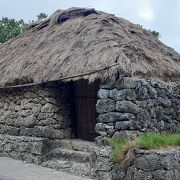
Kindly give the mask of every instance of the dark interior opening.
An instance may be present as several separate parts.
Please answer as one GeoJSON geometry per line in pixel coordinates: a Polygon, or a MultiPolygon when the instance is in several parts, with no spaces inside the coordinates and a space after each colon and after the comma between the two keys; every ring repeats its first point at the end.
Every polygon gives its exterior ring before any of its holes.
{"type": "Polygon", "coordinates": [[[99,89],[99,81],[95,81],[94,83],[89,84],[88,80],[78,80],[80,81],[73,82],[73,93],[72,112],[72,128],[76,139],[77,138],[78,138],[86,140],[93,141],[97,135],[95,131],[96,119],[97,115],[96,110],[97,96],[97,92],[99,89]]]}

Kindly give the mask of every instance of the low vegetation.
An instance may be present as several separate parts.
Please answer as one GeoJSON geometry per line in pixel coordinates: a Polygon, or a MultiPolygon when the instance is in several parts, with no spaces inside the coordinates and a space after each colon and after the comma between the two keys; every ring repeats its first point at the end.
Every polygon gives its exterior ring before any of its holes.
{"type": "Polygon", "coordinates": [[[139,148],[147,150],[154,149],[159,149],[163,148],[180,146],[180,134],[163,134],[165,135],[159,134],[147,134],[134,139],[128,139],[124,140],[116,139],[111,139],[110,143],[113,149],[113,157],[115,161],[120,161],[124,159],[128,152],[135,148],[139,148]]]}

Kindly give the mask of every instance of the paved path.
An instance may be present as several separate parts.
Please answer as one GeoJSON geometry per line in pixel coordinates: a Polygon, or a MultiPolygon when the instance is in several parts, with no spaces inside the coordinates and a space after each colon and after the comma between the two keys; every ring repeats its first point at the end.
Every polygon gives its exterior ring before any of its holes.
{"type": "Polygon", "coordinates": [[[79,177],[67,174],[63,172],[53,170],[48,168],[44,168],[40,166],[38,166],[31,164],[26,164],[21,161],[15,160],[14,160],[7,158],[0,157],[0,180],[90,180],[90,179],[82,177],[79,177]]]}

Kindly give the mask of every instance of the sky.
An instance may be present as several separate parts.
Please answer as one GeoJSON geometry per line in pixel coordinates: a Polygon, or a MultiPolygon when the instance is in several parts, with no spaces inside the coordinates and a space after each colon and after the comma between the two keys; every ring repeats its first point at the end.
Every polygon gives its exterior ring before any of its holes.
{"type": "Polygon", "coordinates": [[[5,17],[14,18],[18,20],[23,18],[27,23],[31,20],[35,20],[37,15],[41,12],[43,12],[49,15],[58,9],[66,9],[72,7],[80,7],[93,8],[114,14],[119,17],[124,18],[136,24],[143,25],[144,28],[154,30],[160,32],[161,37],[160,40],[167,45],[173,48],[180,53],[180,0],[0,0],[0,18],[5,17]]]}

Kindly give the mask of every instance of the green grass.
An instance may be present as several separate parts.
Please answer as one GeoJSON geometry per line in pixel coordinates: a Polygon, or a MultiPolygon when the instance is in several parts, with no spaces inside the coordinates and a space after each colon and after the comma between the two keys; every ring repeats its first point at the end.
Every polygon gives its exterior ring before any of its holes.
{"type": "Polygon", "coordinates": [[[140,137],[138,140],[138,147],[144,149],[158,149],[165,148],[171,146],[180,146],[180,134],[167,134],[163,135],[157,134],[148,134],[150,135],[145,135],[140,137]]]}
{"type": "Polygon", "coordinates": [[[163,148],[180,146],[180,134],[163,134],[165,135],[157,134],[148,134],[141,136],[133,140],[131,139],[127,139],[123,140],[119,139],[112,139],[111,138],[110,143],[113,149],[113,157],[115,161],[119,161],[119,160],[124,158],[129,150],[135,148],[139,148],[148,150],[153,149],[159,149],[163,148]]]}
{"type": "Polygon", "coordinates": [[[110,142],[110,144],[113,148],[113,158],[115,161],[119,159],[121,155],[124,151],[124,150],[129,149],[133,146],[134,146],[135,142],[130,139],[126,139],[122,140],[118,139],[111,139],[110,142]]]}

